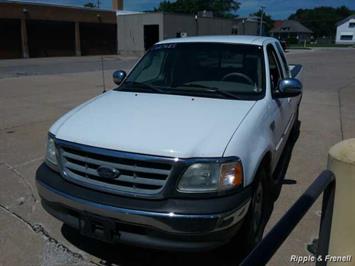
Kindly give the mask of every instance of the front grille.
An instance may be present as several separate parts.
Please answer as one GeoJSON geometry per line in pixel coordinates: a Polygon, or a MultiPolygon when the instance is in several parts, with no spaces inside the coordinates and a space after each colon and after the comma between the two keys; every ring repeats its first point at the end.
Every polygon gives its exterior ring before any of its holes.
{"type": "Polygon", "coordinates": [[[117,152],[113,155],[104,155],[103,149],[100,149],[100,153],[85,150],[81,147],[77,148],[61,146],[59,147],[63,176],[67,179],[81,185],[100,190],[116,194],[127,193],[141,194],[150,195],[157,194],[162,191],[172,170],[172,164],[170,160],[156,160],[152,159],[148,156],[132,156],[132,154],[117,152]],[[117,178],[111,179],[101,178],[97,170],[103,166],[119,170],[120,173],[117,178]]]}

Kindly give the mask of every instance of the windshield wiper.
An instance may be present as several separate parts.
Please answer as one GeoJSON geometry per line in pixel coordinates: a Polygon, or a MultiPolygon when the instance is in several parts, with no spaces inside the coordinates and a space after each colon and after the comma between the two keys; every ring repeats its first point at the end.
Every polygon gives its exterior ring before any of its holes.
{"type": "Polygon", "coordinates": [[[161,93],[165,93],[164,91],[160,89],[145,83],[132,81],[128,81],[123,84],[124,85],[129,85],[139,89],[145,89],[145,90],[147,89],[153,92],[161,93]]]}
{"type": "Polygon", "coordinates": [[[226,97],[235,99],[239,99],[241,98],[237,96],[232,93],[225,91],[215,87],[211,87],[199,84],[195,84],[191,83],[192,84],[185,84],[177,86],[177,87],[194,88],[200,88],[205,89],[201,91],[203,92],[216,93],[226,97]]]}

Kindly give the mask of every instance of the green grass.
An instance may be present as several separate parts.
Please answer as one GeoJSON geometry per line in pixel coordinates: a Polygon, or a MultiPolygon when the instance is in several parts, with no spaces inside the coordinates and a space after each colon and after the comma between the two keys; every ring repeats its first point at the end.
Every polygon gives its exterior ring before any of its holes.
{"type": "Polygon", "coordinates": [[[350,45],[332,44],[307,44],[305,48],[304,45],[305,44],[291,44],[287,47],[290,49],[305,49],[318,48],[316,47],[323,48],[333,48],[337,47],[342,48],[355,47],[355,45],[350,45]]]}
{"type": "Polygon", "coordinates": [[[301,50],[311,50],[312,48],[311,47],[297,46],[288,46],[288,49],[301,50]]]}

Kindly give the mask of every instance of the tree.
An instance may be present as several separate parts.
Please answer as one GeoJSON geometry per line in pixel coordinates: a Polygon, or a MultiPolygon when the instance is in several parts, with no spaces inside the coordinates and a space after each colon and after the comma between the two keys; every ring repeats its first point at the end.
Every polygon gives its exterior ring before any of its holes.
{"type": "Polygon", "coordinates": [[[335,36],[336,30],[336,23],[349,16],[355,12],[351,11],[348,7],[342,6],[338,8],[326,7],[319,7],[312,9],[298,9],[295,14],[290,15],[289,19],[296,20],[313,31],[316,37],[320,37],[324,36],[331,37],[335,36]]]}
{"type": "Polygon", "coordinates": [[[91,8],[96,8],[96,5],[91,2],[87,2],[89,3],[84,4],[84,7],[91,8]]]}
{"type": "Polygon", "coordinates": [[[164,0],[154,11],[159,11],[179,13],[183,13],[196,14],[197,12],[206,10],[209,11],[213,11],[215,16],[223,17],[227,17],[236,16],[235,13],[240,7],[240,3],[235,0],[177,0],[176,2],[172,2],[164,0]]]}
{"type": "Polygon", "coordinates": [[[263,21],[265,26],[265,33],[267,33],[268,34],[273,27],[274,25],[274,21],[270,15],[266,13],[265,12],[266,11],[259,10],[259,11],[249,15],[261,18],[262,12],[264,12],[263,17],[263,21]]]}

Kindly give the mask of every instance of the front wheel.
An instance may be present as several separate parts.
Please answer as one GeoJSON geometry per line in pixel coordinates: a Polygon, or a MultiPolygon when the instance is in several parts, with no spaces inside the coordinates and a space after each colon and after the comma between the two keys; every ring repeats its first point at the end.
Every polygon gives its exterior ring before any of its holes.
{"type": "Polygon", "coordinates": [[[267,175],[265,169],[260,169],[255,179],[253,186],[253,192],[250,205],[249,210],[241,228],[238,233],[229,244],[234,250],[238,250],[243,258],[244,257],[249,254],[252,249],[261,241],[264,231],[267,222],[271,214],[273,207],[273,202],[271,196],[267,175]]]}

